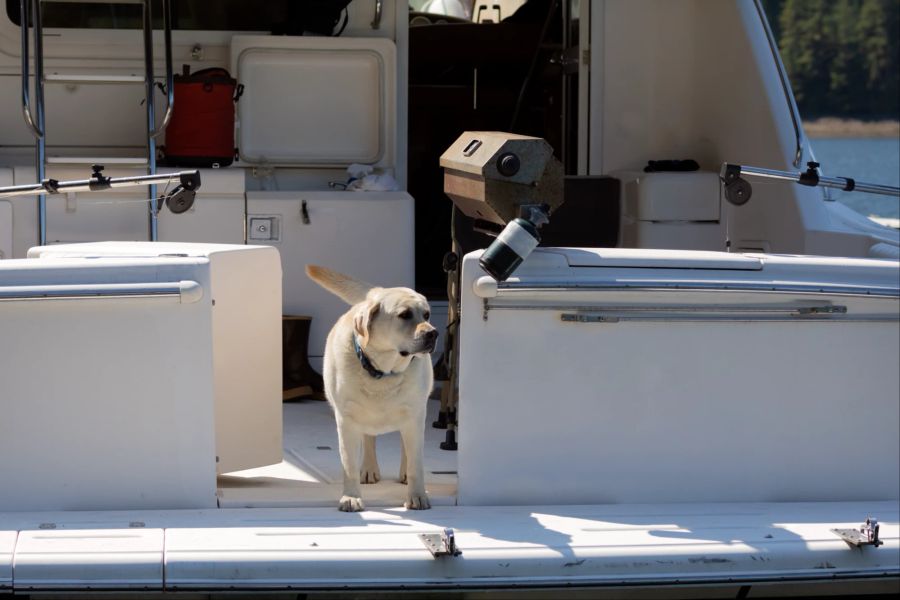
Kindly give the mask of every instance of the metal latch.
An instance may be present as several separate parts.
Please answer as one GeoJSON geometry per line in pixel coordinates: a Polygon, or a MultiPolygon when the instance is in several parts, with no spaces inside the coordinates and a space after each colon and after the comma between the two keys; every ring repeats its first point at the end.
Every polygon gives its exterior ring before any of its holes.
{"type": "Polygon", "coordinates": [[[876,548],[884,543],[879,538],[879,525],[876,519],[868,517],[865,522],[859,529],[831,529],[831,531],[839,536],[849,544],[858,547],[866,545],[872,545],[876,548]]]}
{"type": "Polygon", "coordinates": [[[441,534],[420,534],[419,537],[423,542],[428,550],[435,558],[443,556],[458,556],[463,553],[456,546],[454,532],[452,528],[445,528],[441,534]]]}

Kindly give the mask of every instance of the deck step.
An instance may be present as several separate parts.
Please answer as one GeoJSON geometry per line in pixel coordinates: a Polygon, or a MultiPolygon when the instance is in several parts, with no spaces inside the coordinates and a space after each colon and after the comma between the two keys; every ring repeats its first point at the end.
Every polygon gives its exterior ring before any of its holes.
{"type": "Polygon", "coordinates": [[[146,167],[149,160],[145,157],[86,157],[64,156],[47,157],[46,162],[48,166],[54,165],[58,166],[63,165],[67,165],[80,166],[98,164],[106,166],[135,166],[146,167]]]}
{"type": "Polygon", "coordinates": [[[131,74],[127,75],[111,74],[64,74],[54,73],[44,75],[44,83],[51,83],[88,84],[126,84],[145,83],[145,76],[131,74]]]}

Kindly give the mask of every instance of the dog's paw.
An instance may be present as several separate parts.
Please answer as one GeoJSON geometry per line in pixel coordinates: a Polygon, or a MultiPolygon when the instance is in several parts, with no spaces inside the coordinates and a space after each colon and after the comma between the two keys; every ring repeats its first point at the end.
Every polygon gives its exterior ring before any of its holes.
{"type": "Polygon", "coordinates": [[[345,512],[357,512],[365,510],[364,503],[360,497],[348,496],[344,495],[340,500],[339,505],[339,510],[345,512]]]}
{"type": "Polygon", "coordinates": [[[381,478],[380,471],[376,464],[375,468],[369,467],[370,468],[363,467],[360,474],[360,483],[365,484],[372,484],[377,483],[381,478]]]}
{"type": "Polygon", "coordinates": [[[410,494],[407,500],[404,504],[404,508],[415,510],[425,510],[431,508],[430,502],[426,494],[422,493],[423,494],[410,494]]]}

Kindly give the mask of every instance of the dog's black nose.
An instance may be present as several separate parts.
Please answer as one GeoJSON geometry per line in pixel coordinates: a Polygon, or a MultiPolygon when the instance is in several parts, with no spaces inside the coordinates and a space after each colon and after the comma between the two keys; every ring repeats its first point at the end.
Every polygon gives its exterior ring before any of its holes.
{"type": "Polygon", "coordinates": [[[436,340],[438,336],[438,331],[435,329],[434,329],[427,331],[424,335],[425,339],[430,342],[436,340]]]}

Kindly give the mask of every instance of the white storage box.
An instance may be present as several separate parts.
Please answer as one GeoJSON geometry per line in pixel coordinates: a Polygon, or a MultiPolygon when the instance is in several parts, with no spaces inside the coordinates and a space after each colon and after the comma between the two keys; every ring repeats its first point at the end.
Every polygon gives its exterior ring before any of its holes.
{"type": "Polygon", "coordinates": [[[281,300],[279,255],[270,247],[149,243],[103,243],[35,248],[28,253],[32,258],[0,262],[0,326],[2,333],[0,447],[0,510],[41,510],[215,507],[216,503],[216,473],[281,461],[281,300]]]}
{"type": "Polygon", "coordinates": [[[900,339],[897,261],[742,255],[709,252],[537,249],[506,283],[498,285],[477,265],[478,252],[466,256],[463,264],[459,417],[459,504],[485,504],[827,501],[896,499],[900,488],[900,339]]]}
{"type": "Polygon", "coordinates": [[[692,172],[659,172],[647,173],[625,172],[616,175],[622,182],[622,211],[621,246],[639,248],[657,248],[707,250],[725,250],[726,236],[724,221],[722,217],[721,184],[717,173],[696,171],[692,172]]]}

